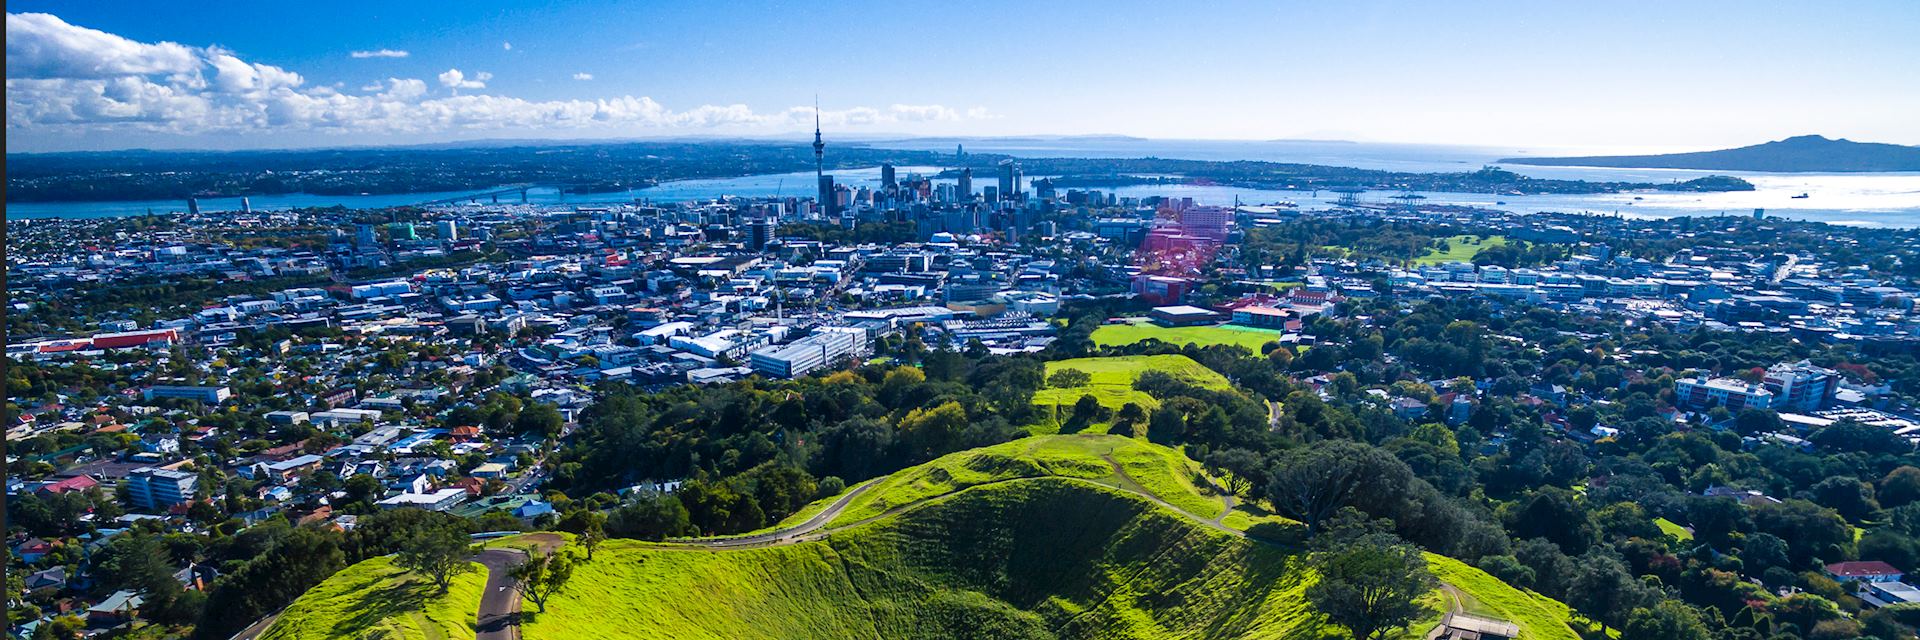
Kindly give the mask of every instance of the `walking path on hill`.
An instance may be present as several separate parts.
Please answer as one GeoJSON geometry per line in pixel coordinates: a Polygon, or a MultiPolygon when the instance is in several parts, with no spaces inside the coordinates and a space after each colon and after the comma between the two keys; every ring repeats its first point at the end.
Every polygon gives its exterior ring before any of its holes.
{"type": "Polygon", "coordinates": [[[668,543],[714,548],[777,546],[794,543],[808,539],[808,534],[820,529],[840,515],[854,499],[878,485],[887,476],[882,476],[858,486],[809,519],[795,526],[754,535],[722,538],[702,538],[670,539],[668,543]]]}

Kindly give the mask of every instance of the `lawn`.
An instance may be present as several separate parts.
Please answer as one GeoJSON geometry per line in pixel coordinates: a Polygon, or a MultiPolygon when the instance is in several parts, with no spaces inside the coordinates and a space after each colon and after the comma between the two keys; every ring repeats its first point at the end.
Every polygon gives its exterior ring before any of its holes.
{"type": "Polygon", "coordinates": [[[1440,251],[1434,248],[1429,248],[1426,253],[1413,261],[1416,266],[1437,265],[1452,262],[1470,262],[1479,251],[1485,248],[1501,246],[1508,242],[1504,236],[1496,235],[1483,237],[1471,235],[1459,235],[1440,239],[1450,244],[1448,251],[1440,251]]]}
{"type": "Polygon", "coordinates": [[[1103,325],[1095,329],[1091,339],[1099,346],[1120,346],[1134,344],[1151,338],[1175,345],[1195,344],[1201,347],[1222,344],[1241,346],[1256,354],[1261,353],[1261,349],[1266,343],[1278,340],[1283,335],[1283,331],[1227,324],[1215,326],[1166,327],[1145,322],[1103,325]]]}
{"type": "Polygon", "coordinates": [[[1457,588],[1468,597],[1463,603],[1469,613],[1502,619],[1519,624],[1522,630],[1520,640],[1580,640],[1580,636],[1567,624],[1572,614],[1566,605],[1546,597],[1508,585],[1476,568],[1454,559],[1429,553],[1426,558],[1435,577],[1457,588]]]}
{"type": "Polygon", "coordinates": [[[1150,410],[1159,406],[1157,400],[1144,392],[1133,389],[1133,383],[1146,371],[1160,371],[1200,387],[1219,390],[1229,389],[1231,385],[1226,378],[1183,355],[1157,355],[1153,356],[1124,356],[1062,360],[1045,363],[1048,376],[1062,369],[1074,369],[1087,372],[1092,380],[1084,387],[1043,389],[1035,393],[1034,403],[1043,407],[1057,407],[1063,412],[1085,395],[1091,395],[1103,405],[1117,411],[1130,401],[1150,410]]]}
{"type": "Polygon", "coordinates": [[[393,640],[470,640],[475,638],[476,617],[487,574],[485,567],[474,562],[472,571],[455,577],[448,593],[440,595],[428,579],[414,576],[393,564],[390,557],[379,557],[346,568],[298,598],[262,636],[262,640],[299,640],[385,638],[393,640]]]}
{"type": "Polygon", "coordinates": [[[1662,532],[1672,536],[1680,541],[1685,542],[1693,540],[1693,534],[1684,527],[1665,518],[1656,518],[1655,523],[1662,532]]]}

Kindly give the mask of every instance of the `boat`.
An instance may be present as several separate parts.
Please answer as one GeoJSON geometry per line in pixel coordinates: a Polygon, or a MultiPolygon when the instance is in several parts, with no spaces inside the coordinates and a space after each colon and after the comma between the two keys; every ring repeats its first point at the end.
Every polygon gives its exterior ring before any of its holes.
{"type": "Polygon", "coordinates": [[[1502,200],[1503,201],[1496,201],[1496,205],[1507,205],[1506,201],[1502,200]]]}
{"type": "Polygon", "coordinates": [[[1809,198],[1809,194],[1804,192],[1798,195],[1792,196],[1793,199],[1804,199],[1809,198]]]}

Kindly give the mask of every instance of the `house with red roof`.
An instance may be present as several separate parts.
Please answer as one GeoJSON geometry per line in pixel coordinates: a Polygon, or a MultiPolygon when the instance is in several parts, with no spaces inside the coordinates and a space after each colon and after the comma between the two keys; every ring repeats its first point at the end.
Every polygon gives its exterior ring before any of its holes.
{"type": "Polygon", "coordinates": [[[43,496],[56,495],[74,491],[84,491],[100,485],[97,480],[87,475],[78,475],[43,485],[37,488],[36,492],[43,496]]]}
{"type": "Polygon", "coordinates": [[[1903,577],[1902,571],[1885,562],[1875,560],[1873,561],[1853,561],[1830,564],[1825,567],[1827,575],[1838,582],[1847,583],[1851,582],[1868,583],[1899,582],[1903,577]]]}

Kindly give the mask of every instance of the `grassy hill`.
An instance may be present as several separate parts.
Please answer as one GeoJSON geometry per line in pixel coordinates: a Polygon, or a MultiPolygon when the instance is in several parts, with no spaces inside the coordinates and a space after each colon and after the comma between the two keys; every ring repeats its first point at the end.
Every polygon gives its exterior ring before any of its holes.
{"type": "Polygon", "coordinates": [[[1050,477],[1076,478],[1118,488],[1130,481],[1185,512],[1207,519],[1218,517],[1225,508],[1219,497],[1193,480],[1200,467],[1174,449],[1135,439],[1103,434],[1033,436],[999,445],[955,453],[893,474],[854,500],[829,526],[843,526],[872,518],[896,508],[951,494],[966,488],[1023,478],[1050,477]],[[1125,470],[1125,478],[1115,472],[1115,464],[1125,470]]]}
{"type": "Polygon", "coordinates": [[[522,630],[529,640],[569,638],[1061,638],[1313,638],[1327,631],[1300,596],[1311,578],[1299,556],[1204,527],[1134,495],[1064,478],[1046,478],[979,486],[903,514],[832,534],[827,540],[779,547],[721,552],[664,548],[624,541],[609,543],[596,561],[583,567],[568,593],[522,630]]]}
{"type": "MultiPolygon", "coordinates": [[[[1343,635],[1313,612],[1303,593],[1314,578],[1299,549],[1233,534],[1254,522],[1286,522],[1243,505],[1230,513],[1193,461],[1174,449],[1113,435],[1076,434],[1040,436],[949,455],[879,480],[854,500],[817,539],[780,546],[722,549],[621,540],[607,542],[543,614],[530,614],[521,631],[526,640],[589,638],[837,639],[996,638],[1051,640],[1266,638],[1331,639],[1343,635]]],[[[427,598],[383,558],[349,568],[300,599],[267,638],[470,638],[481,574],[469,574],[444,598],[427,598]]],[[[1455,559],[1428,555],[1434,574],[1448,585],[1426,597],[1430,614],[1399,637],[1418,638],[1450,607],[1522,624],[1524,640],[1576,640],[1565,604],[1509,586],[1455,559]]]]}
{"type": "Polygon", "coordinates": [[[1155,355],[1082,358],[1046,362],[1046,373],[1050,376],[1061,369],[1075,369],[1088,373],[1092,381],[1085,387],[1042,389],[1034,395],[1034,404],[1046,407],[1059,407],[1064,411],[1085,395],[1092,395],[1105,406],[1117,410],[1130,401],[1150,410],[1158,406],[1157,400],[1144,392],[1133,389],[1132,384],[1146,371],[1159,371],[1200,387],[1226,390],[1232,386],[1226,378],[1183,355],[1155,355]]]}
{"type": "Polygon", "coordinates": [[[471,640],[475,637],[476,615],[487,575],[484,567],[474,563],[474,570],[456,577],[447,594],[439,595],[431,582],[393,565],[390,556],[363,561],[337,573],[292,603],[275,623],[260,636],[261,640],[338,640],[376,638],[391,640],[471,640]]]}

